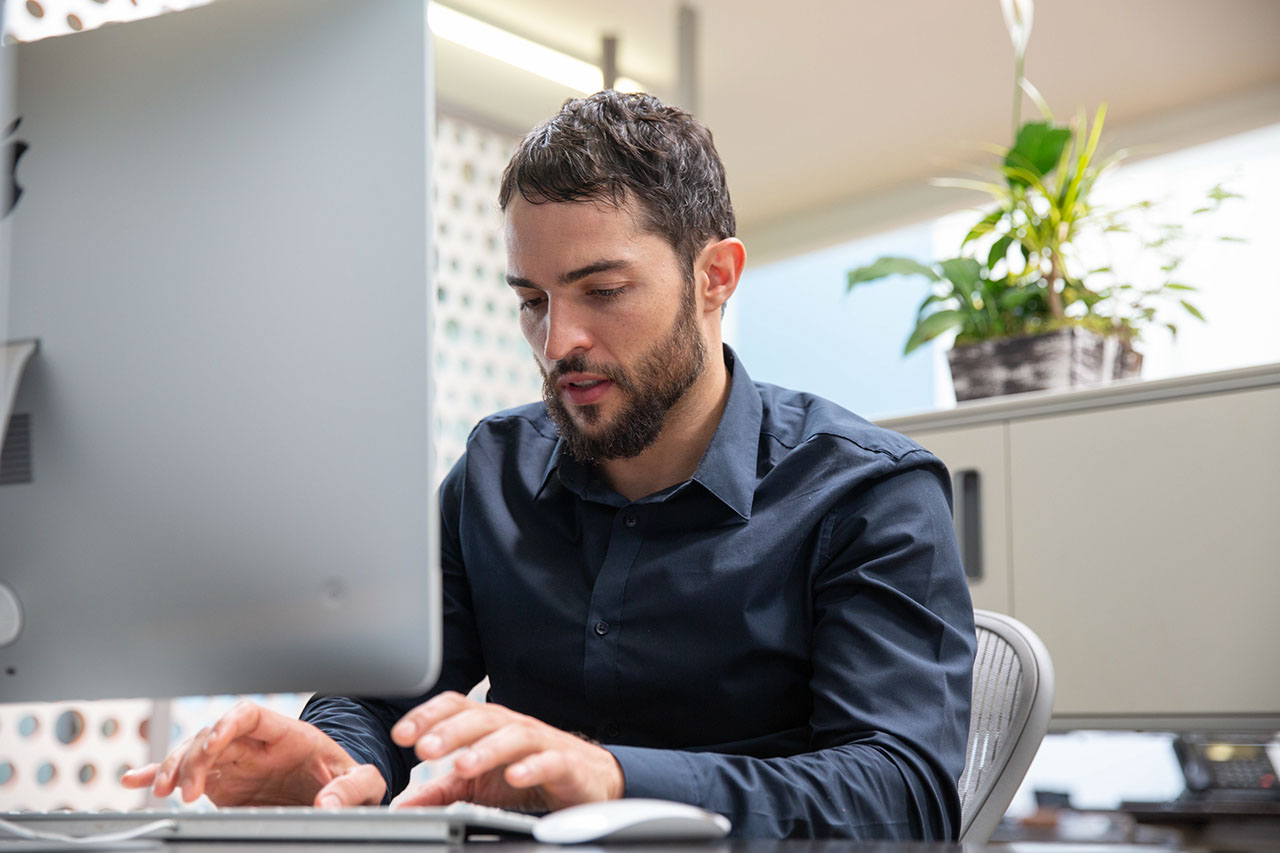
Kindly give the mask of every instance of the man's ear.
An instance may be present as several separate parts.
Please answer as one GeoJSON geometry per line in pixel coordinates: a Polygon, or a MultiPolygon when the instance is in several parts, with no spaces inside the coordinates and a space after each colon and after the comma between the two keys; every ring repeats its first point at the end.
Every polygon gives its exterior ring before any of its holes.
{"type": "Polygon", "coordinates": [[[700,286],[703,312],[719,311],[735,291],[745,264],[746,253],[744,244],[738,238],[730,237],[710,243],[704,248],[698,259],[695,279],[700,286]]]}

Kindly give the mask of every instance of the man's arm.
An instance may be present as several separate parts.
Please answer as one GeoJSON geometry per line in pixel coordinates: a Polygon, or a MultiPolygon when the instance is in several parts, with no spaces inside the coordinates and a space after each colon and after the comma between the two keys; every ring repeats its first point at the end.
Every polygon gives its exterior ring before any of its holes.
{"type": "Polygon", "coordinates": [[[964,766],[975,645],[972,608],[954,537],[945,469],[919,450],[888,476],[860,487],[824,519],[817,564],[811,578],[814,599],[811,753],[787,757],[767,758],[609,746],[623,769],[627,796],[654,796],[694,803],[731,817],[735,835],[755,837],[820,836],[951,839],[959,832],[959,806],[955,783],[964,766]]]}

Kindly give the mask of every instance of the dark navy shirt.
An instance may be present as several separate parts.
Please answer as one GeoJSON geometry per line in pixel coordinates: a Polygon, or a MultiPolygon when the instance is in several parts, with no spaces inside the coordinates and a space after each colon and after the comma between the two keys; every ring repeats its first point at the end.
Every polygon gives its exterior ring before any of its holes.
{"type": "Polygon", "coordinates": [[[405,786],[414,757],[390,742],[388,730],[403,713],[441,690],[467,691],[488,674],[489,700],[601,741],[620,761],[627,795],[686,801],[727,815],[739,837],[956,838],[960,818],[956,782],[964,765],[975,642],[972,609],[953,533],[948,475],[937,458],[902,436],[877,427],[821,398],[751,381],[726,347],[733,385],[719,426],[692,480],[633,502],[610,490],[593,470],[565,454],[542,403],[507,411],[482,420],[441,489],[445,656],[441,680],[427,696],[401,700],[318,697],[302,713],[358,759],[379,766],[393,794],[405,786]]]}

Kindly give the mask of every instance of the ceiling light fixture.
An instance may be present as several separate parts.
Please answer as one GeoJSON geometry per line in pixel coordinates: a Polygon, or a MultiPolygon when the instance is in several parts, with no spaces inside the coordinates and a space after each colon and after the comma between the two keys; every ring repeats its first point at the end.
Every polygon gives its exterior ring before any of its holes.
{"type": "MultiPolygon", "coordinates": [[[[560,84],[585,94],[596,92],[604,87],[603,71],[597,66],[486,23],[435,2],[428,2],[428,23],[434,35],[560,84]]],[[[615,87],[618,91],[643,91],[641,84],[628,78],[618,77],[615,87]]]]}

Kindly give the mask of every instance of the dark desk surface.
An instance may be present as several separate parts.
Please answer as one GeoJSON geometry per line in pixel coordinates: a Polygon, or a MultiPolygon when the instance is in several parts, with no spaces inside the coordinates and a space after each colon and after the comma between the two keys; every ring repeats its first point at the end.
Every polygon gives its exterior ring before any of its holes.
{"type": "MultiPolygon", "coordinates": [[[[1057,843],[1020,843],[988,845],[966,845],[939,843],[822,841],[732,841],[691,843],[588,845],[558,846],[511,840],[491,841],[470,841],[464,846],[482,851],[487,847],[493,853],[646,853],[981,853],[986,850],[995,853],[1168,853],[1172,848],[1145,845],[1057,843]]],[[[267,849],[274,853],[421,853],[427,847],[445,845],[345,843],[284,843],[272,842],[267,849]]],[[[200,853],[243,853],[255,845],[219,842],[169,842],[162,846],[200,853]]]]}

